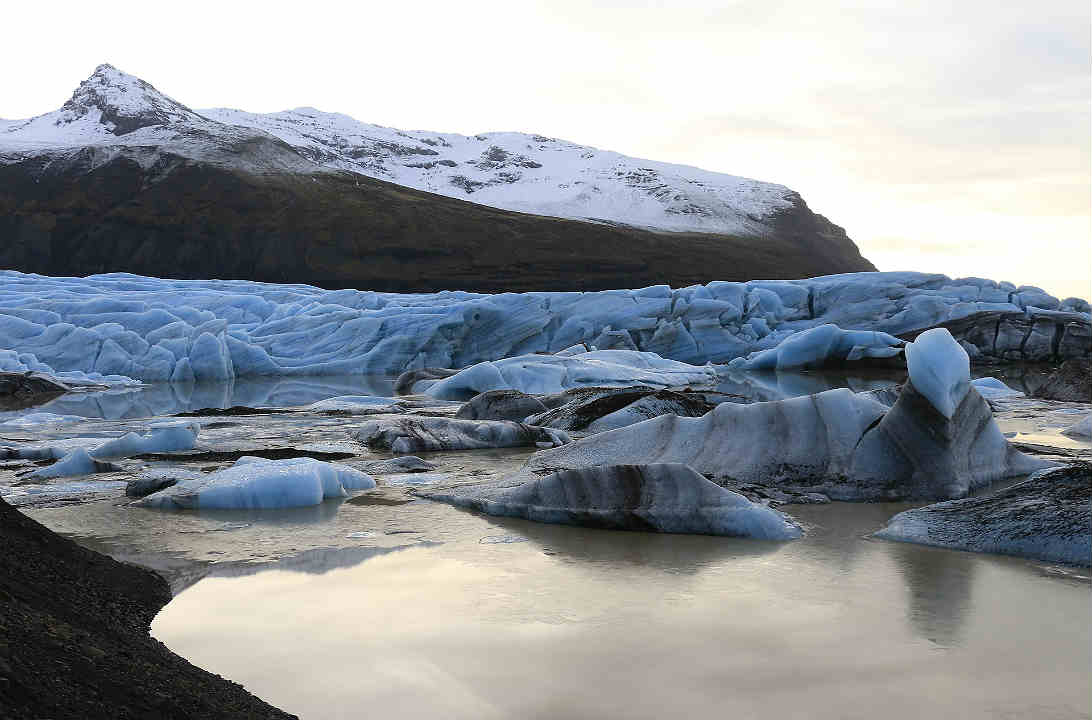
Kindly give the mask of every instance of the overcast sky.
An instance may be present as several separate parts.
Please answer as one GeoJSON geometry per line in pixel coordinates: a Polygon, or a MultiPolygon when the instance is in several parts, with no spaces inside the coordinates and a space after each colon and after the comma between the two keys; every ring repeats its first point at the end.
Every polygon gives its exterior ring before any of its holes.
{"type": "Polygon", "coordinates": [[[1092,22],[1088,0],[1003,3],[974,0],[872,3],[667,1],[663,2],[457,2],[247,3],[219,2],[6,3],[0,118],[23,118],[58,108],[98,63],[107,62],[144,79],[191,108],[229,106],[263,113],[306,105],[393,127],[467,133],[504,130],[534,132],[630,154],[782,183],[800,192],[811,207],[843,227],[879,269],[910,269],[1034,284],[1060,295],[1092,296],[1092,129],[1092,22]]]}

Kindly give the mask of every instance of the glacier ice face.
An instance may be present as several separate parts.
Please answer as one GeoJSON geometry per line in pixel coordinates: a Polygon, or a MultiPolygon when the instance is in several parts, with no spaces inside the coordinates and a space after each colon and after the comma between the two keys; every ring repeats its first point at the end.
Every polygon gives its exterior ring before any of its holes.
{"type": "Polygon", "coordinates": [[[969,358],[966,352],[954,339],[947,329],[936,328],[920,334],[916,340],[906,346],[905,351],[910,381],[918,391],[923,394],[938,411],[949,419],[970,388],[970,373],[969,358]]]}
{"type": "Polygon", "coordinates": [[[714,385],[718,377],[714,368],[694,366],[663,358],[653,353],[628,350],[603,350],[563,356],[531,354],[476,364],[436,383],[426,390],[426,394],[443,399],[466,400],[490,390],[516,390],[528,394],[550,394],[581,387],[627,386],[637,384],[659,387],[690,385],[714,385]]]}
{"type": "MultiPolygon", "coordinates": [[[[535,353],[552,353],[577,346],[566,355],[579,359],[581,344],[624,334],[635,349],[691,365],[725,361],[775,347],[798,332],[830,323],[850,331],[873,331],[896,335],[960,320],[991,309],[1028,319],[1019,291],[1005,291],[990,281],[957,280],[920,273],[857,273],[790,281],[717,282],[678,289],[660,286],[634,290],[484,294],[457,292],[407,295],[237,281],[184,281],[115,274],[77,278],[56,278],[0,270],[0,352],[0,370],[45,372],[70,382],[116,383],[146,381],[202,382],[236,377],[344,375],[392,376],[424,368],[457,368],[535,353]]],[[[1065,341],[1092,318],[1069,311],[1049,321],[1064,326],[1060,350],[1078,355],[1089,353],[1087,341],[1065,341]]],[[[485,390],[508,382],[484,367],[472,384],[485,390]]],[[[966,336],[1006,360],[1013,351],[994,348],[995,332],[979,339],[971,328],[966,336]]],[[[1026,323],[1028,333],[1041,322],[1026,323]]]]}
{"type": "Polygon", "coordinates": [[[171,487],[149,495],[133,504],[145,507],[164,509],[267,509],[315,506],[327,499],[346,497],[349,490],[367,490],[375,487],[375,481],[368,475],[348,466],[305,458],[270,460],[243,456],[230,467],[203,477],[183,480],[171,487]]]}
{"type": "Polygon", "coordinates": [[[689,467],[679,464],[651,464],[647,465],[612,465],[561,471],[508,488],[508,482],[459,488],[452,491],[424,491],[422,496],[499,516],[520,517],[539,522],[587,526],[608,529],[719,535],[770,540],[790,540],[802,536],[800,528],[780,513],[712,483],[689,467]]]}
{"type": "Polygon", "coordinates": [[[871,358],[887,358],[897,356],[901,351],[903,341],[883,332],[860,330],[845,331],[833,324],[826,324],[790,335],[775,347],[732,360],[729,364],[730,370],[763,370],[808,369],[871,358]]]}

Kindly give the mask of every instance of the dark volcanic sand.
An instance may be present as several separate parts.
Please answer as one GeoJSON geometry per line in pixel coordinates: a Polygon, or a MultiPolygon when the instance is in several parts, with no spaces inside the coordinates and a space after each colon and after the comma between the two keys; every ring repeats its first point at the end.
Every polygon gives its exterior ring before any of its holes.
{"type": "Polygon", "coordinates": [[[147,634],[153,617],[172,597],[166,581],[155,573],[110,559],[57,535],[0,500],[0,718],[13,718],[294,718],[258,699],[239,685],[195,667],[147,634]]]}

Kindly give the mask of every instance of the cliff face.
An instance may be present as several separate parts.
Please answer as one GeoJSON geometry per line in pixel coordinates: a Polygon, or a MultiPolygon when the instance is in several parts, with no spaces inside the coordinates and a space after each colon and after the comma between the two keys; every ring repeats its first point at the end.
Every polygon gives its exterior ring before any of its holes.
{"type": "Polygon", "coordinates": [[[632,287],[664,283],[677,287],[714,280],[783,279],[874,269],[840,228],[810,211],[799,197],[773,218],[771,230],[759,238],[707,233],[671,233],[510,212],[411,189],[345,172],[256,171],[239,169],[221,160],[226,155],[270,154],[269,142],[239,143],[223,150],[216,161],[201,161],[157,149],[133,148],[117,153],[89,147],[60,156],[37,156],[0,166],[0,267],[54,275],[82,275],[121,271],[172,278],[229,278],[406,292],[463,289],[483,291],[585,290],[632,287]]]}

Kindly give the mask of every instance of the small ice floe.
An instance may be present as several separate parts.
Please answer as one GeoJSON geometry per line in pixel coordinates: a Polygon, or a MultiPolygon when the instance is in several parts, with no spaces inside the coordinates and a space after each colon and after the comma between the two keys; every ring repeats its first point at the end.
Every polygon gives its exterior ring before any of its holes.
{"type": "Polygon", "coordinates": [[[428,485],[451,481],[454,476],[444,473],[402,473],[383,476],[382,481],[385,486],[413,486],[428,485]]]}
{"type": "Polygon", "coordinates": [[[646,385],[654,387],[664,387],[688,385],[714,385],[718,379],[715,369],[709,366],[698,366],[664,358],[655,353],[632,350],[599,350],[570,355],[522,355],[473,365],[437,382],[425,391],[431,397],[453,400],[466,400],[490,390],[516,390],[529,394],[557,393],[577,387],[646,385]]]}
{"type": "Polygon", "coordinates": [[[349,491],[375,488],[375,481],[368,475],[348,466],[305,458],[270,460],[244,456],[229,468],[197,478],[182,481],[173,486],[150,495],[135,503],[140,506],[164,509],[263,509],[301,507],[316,505],[326,499],[347,497],[349,491]]]}
{"type": "Polygon", "coordinates": [[[1079,422],[1061,431],[1063,435],[1080,439],[1092,439],[1092,414],[1089,414],[1079,422]]]}
{"type": "Polygon", "coordinates": [[[373,537],[377,536],[377,533],[370,531],[358,531],[349,533],[345,537],[348,539],[364,539],[373,537]]]}
{"type": "Polygon", "coordinates": [[[85,417],[70,415],[64,415],[47,412],[36,412],[24,414],[0,417],[0,427],[8,428],[29,429],[55,425],[68,424],[83,421],[85,417]]]}
{"type": "Polygon", "coordinates": [[[975,388],[982,397],[988,400],[993,400],[1005,398],[1021,397],[1025,397],[1025,393],[1010,387],[1000,380],[992,377],[983,377],[971,381],[971,385],[975,388]]]}
{"type": "Polygon", "coordinates": [[[508,544],[528,542],[528,538],[518,535],[507,534],[505,535],[495,535],[482,537],[479,541],[479,544],[508,544]]]}

